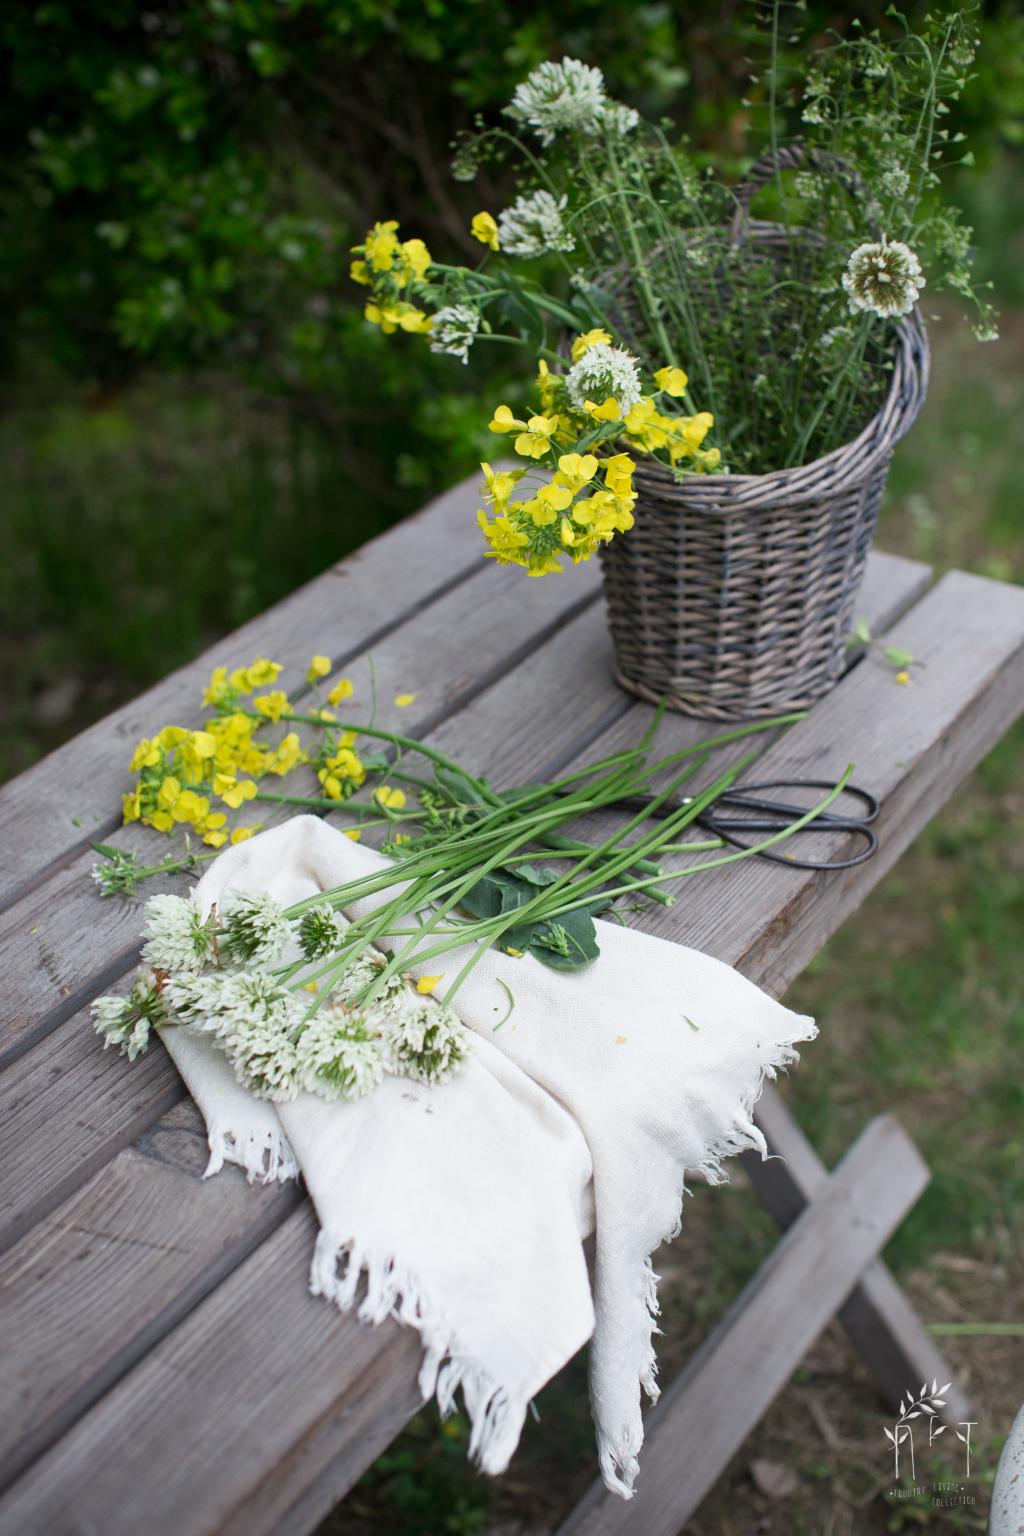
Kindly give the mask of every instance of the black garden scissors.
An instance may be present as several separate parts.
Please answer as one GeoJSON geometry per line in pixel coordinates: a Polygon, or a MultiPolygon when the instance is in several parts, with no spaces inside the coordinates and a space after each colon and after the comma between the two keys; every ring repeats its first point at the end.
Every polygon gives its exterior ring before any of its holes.
{"type": "MultiPolygon", "coordinates": [[[[782,832],[807,815],[809,808],[774,798],[774,792],[784,793],[790,789],[834,790],[835,783],[803,778],[756,782],[723,791],[706,810],[695,818],[695,825],[737,848],[749,849],[753,844],[745,840],[749,834],[782,832]]],[[[845,815],[832,810],[821,810],[796,831],[793,836],[846,832],[862,837],[864,846],[848,858],[829,861],[801,859],[792,854],[759,848],[756,856],[798,869],[833,871],[847,869],[863,863],[876,852],[879,842],[871,826],[879,815],[879,802],[869,791],[847,783],[838,797],[850,796],[862,806],[861,815],[845,815]]],[[[666,801],[651,813],[657,819],[663,819],[690,803],[694,797],[666,801]]],[[[652,803],[654,796],[640,796],[621,802],[624,806],[639,809],[652,803]]]]}

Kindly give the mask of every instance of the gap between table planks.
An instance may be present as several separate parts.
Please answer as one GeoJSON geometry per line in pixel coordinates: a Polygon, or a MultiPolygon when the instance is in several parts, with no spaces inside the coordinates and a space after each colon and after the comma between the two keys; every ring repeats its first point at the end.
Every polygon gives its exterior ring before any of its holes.
{"type": "MultiPolygon", "coordinates": [[[[991,744],[1020,705],[1024,610],[1021,594],[972,578],[949,578],[894,631],[898,643],[917,642],[917,651],[929,664],[919,699],[911,706],[886,673],[870,673],[871,661],[857,669],[831,698],[849,695],[840,723],[855,721],[858,728],[848,735],[868,786],[901,795],[901,847],[991,744]],[[889,760],[891,737],[903,735],[906,745],[901,767],[889,760]],[[964,668],[951,687],[946,673],[959,655],[964,668]],[[936,741],[946,743],[942,759],[925,749],[936,741]],[[918,779],[921,791],[911,796],[903,786],[918,779]]],[[[220,1373],[240,1390],[249,1364],[259,1358],[259,1331],[251,1316],[246,1330],[244,1304],[271,1250],[284,1254],[303,1212],[296,1212],[269,1240],[122,1380],[30,1473],[3,1512],[56,1511],[60,1501],[73,1496],[102,1522],[106,1493],[86,1472],[98,1442],[119,1444],[129,1432],[139,1394],[162,1384],[162,1434],[172,1429],[181,1460],[171,1475],[182,1499],[174,1504],[177,1531],[199,1528],[204,1496],[185,1471],[203,1465],[204,1426],[195,1422],[194,1401],[181,1374],[191,1361],[204,1361],[217,1342],[220,1373]],[[224,1354],[222,1329],[224,1315],[237,1321],[236,1352],[224,1354]],[[168,1378],[167,1359],[176,1362],[168,1378]]],[[[318,1348],[307,1379],[304,1327],[296,1320],[309,1298],[275,1285],[279,1326],[286,1328],[302,1360],[293,1391],[285,1380],[275,1387],[280,1415],[274,1423],[229,1427],[219,1445],[219,1467],[230,1485],[220,1496],[255,1512],[253,1530],[282,1528],[259,1523],[261,1476],[252,1464],[254,1454],[279,1468],[274,1487],[280,1499],[310,1497],[310,1463],[294,1479],[289,1469],[307,1444],[321,1444],[324,1407],[316,1408],[323,1355],[318,1348]],[[313,1401],[308,1405],[303,1394],[308,1384],[313,1401]]],[[[829,700],[769,754],[764,768],[812,764],[826,775],[840,766],[833,721],[820,718],[829,700]]],[[[793,900],[761,904],[743,901],[749,932],[732,932],[733,959],[758,953],[754,941],[767,925],[783,943],[786,925],[779,920],[813,876],[772,866],[758,866],[755,875],[794,883],[793,900]]],[[[336,1461],[325,1453],[322,1477],[333,1498],[362,1467],[349,1430],[338,1429],[336,1461]]],[[[415,1356],[386,1328],[380,1339],[381,1352],[403,1351],[393,1383],[394,1401],[404,1403],[415,1356]]],[[[344,1320],[337,1320],[324,1348],[338,1372],[353,1344],[344,1320]]],[[[875,863],[843,876],[849,910],[877,879],[875,863]]],[[[402,1419],[397,1407],[392,1421],[388,1396],[375,1407],[374,1432],[386,1436],[402,1419]]],[[[152,1447],[132,1453],[138,1475],[155,1454],[152,1447]]],[[[693,905],[696,930],[715,918],[693,905]]],[[[321,1512],[304,1505],[310,1524],[321,1512]]]]}
{"type": "MultiPolygon", "coordinates": [[[[103,1329],[103,1300],[107,1285],[104,1259],[91,1235],[98,1229],[108,1233],[112,1226],[112,1207],[129,1198],[118,1183],[107,1193],[104,1172],[100,1172],[79,1200],[71,1200],[53,1223],[44,1223],[34,1247],[50,1254],[63,1231],[65,1240],[72,1242],[73,1263],[78,1299],[74,1328],[77,1371],[70,1359],[57,1353],[63,1372],[60,1383],[49,1381],[37,1366],[21,1378],[32,1397],[32,1402],[21,1401],[17,1419],[24,1429],[28,1420],[28,1438],[22,1438],[19,1459],[27,1458],[44,1427],[38,1422],[38,1413],[59,1389],[74,1389],[71,1401],[78,1405],[77,1390],[85,1390],[89,1378],[99,1390],[111,1374],[108,1356],[111,1349],[111,1319],[107,1319],[106,1334],[103,1329]],[[86,1367],[96,1365],[98,1355],[104,1362],[90,1379],[86,1367]],[[91,1307],[82,1305],[91,1295],[97,1298],[91,1307]],[[101,1343],[95,1336],[97,1321],[100,1325],[101,1343]],[[89,1341],[94,1345],[94,1356],[86,1346],[89,1341]],[[94,1269],[98,1257],[100,1270],[94,1269]],[[31,1418],[33,1408],[37,1419],[31,1418]]],[[[471,724],[481,753],[485,753],[485,743],[489,743],[494,765],[478,756],[466,758],[483,768],[521,772],[536,768],[536,750],[531,739],[515,738],[505,746],[500,735],[500,723],[516,719],[511,701],[518,695],[520,711],[525,707],[519,680],[515,675],[485,695],[468,711],[437,733],[434,739],[443,739],[451,731],[464,737],[471,724]]],[[[610,689],[606,677],[606,659],[600,651],[599,635],[592,621],[600,614],[585,614],[571,625],[572,632],[554,644],[563,644],[571,654],[600,657],[600,688],[594,694],[593,722],[609,709],[601,690],[610,690],[617,707],[635,714],[636,735],[640,729],[639,720],[647,720],[650,712],[610,689]],[[575,642],[582,642],[590,639],[591,644],[577,649],[575,642]]],[[[888,614],[903,606],[924,582],[924,571],[905,562],[883,560],[876,563],[878,575],[874,601],[870,602],[877,624],[883,627],[888,614]]],[[[173,1255],[181,1243],[169,1243],[170,1259],[158,1245],[142,1251],[149,1268],[146,1272],[157,1290],[161,1305],[175,1307],[175,1316],[180,1311],[171,1282],[181,1284],[180,1266],[173,1268],[173,1255]]],[[[129,1209],[118,1209],[118,1227],[130,1229],[130,1221],[140,1221],[140,1213],[150,1208],[150,1183],[140,1176],[146,1174],[146,1163],[127,1158],[131,1173],[141,1178],[140,1190],[130,1197],[129,1209]]],[[[156,1204],[165,1211],[173,1205],[176,1220],[185,1220],[194,1205],[197,1230],[188,1240],[196,1242],[203,1256],[210,1240],[206,1228],[208,1217],[195,1198],[195,1188],[189,1200],[171,1202],[164,1197],[156,1204]]],[[[667,727],[676,744],[702,736],[708,731],[707,724],[675,717],[667,727]]],[[[147,1335],[149,1312],[154,1309],[154,1296],[148,1294],[137,1272],[132,1290],[132,1305],[147,1307],[140,1319],[140,1339],[147,1335]]],[[[135,1081],[135,1076],[120,1064],[98,1058],[97,1046],[91,1041],[98,1074],[108,1080],[135,1081]]],[[[32,1298],[32,1313],[47,1329],[60,1331],[60,1305],[52,1309],[41,1305],[38,1291],[32,1298]]],[[[34,1131],[23,1123],[16,1129],[22,1143],[50,1149],[45,1172],[52,1178],[52,1143],[40,1141],[41,1123],[37,1121],[34,1131]]],[[[68,1148],[69,1182],[84,1174],[81,1143],[68,1148]]],[[[10,1256],[16,1273],[25,1273],[25,1266],[32,1263],[28,1254],[29,1244],[24,1244],[10,1256]]],[[[60,1107],[51,1100],[40,1108],[49,1127],[61,1122],[60,1107]]],[[[65,1116],[73,1101],[81,1099],[81,1084],[72,1082],[63,1084],[69,1091],[63,1106],[65,1116]]],[[[30,1353],[33,1334],[31,1318],[22,1318],[16,1330],[24,1334],[30,1353]]],[[[562,734],[562,754],[573,751],[563,711],[559,729],[562,734]]],[[[118,1347],[131,1328],[126,1315],[119,1315],[116,1335],[118,1347]]],[[[18,1096],[30,1111],[35,1102],[25,1081],[20,1081],[18,1096]]],[[[158,1062],[173,1088],[178,1080],[162,1054],[151,1059],[158,1062]]],[[[49,1072],[58,1061],[57,1041],[48,1041],[49,1072]]],[[[80,1040],[91,1040],[86,1021],[81,1020],[80,1040]]],[[[537,709],[532,706],[528,714],[536,731],[537,709]]],[[[238,1194],[245,1200],[253,1200],[249,1192],[239,1190],[238,1194]]],[[[220,1263],[221,1246],[215,1243],[216,1262],[220,1263]]],[[[103,1130],[109,1128],[109,1115],[103,1115],[103,1130]]],[[[577,715],[570,730],[577,730],[581,722],[577,715]]],[[[283,1214],[288,1208],[286,1198],[278,1208],[283,1214]]],[[[552,734],[549,745],[556,745],[559,736],[552,734]]],[[[134,1190],[135,1186],[126,1174],[127,1186],[134,1190]]],[[[140,1079],[140,1091],[146,1091],[146,1085],[140,1079]]],[[[192,1249],[186,1246],[186,1256],[192,1256],[192,1249]]],[[[262,1220],[254,1211],[252,1220],[262,1220]]],[[[585,734],[594,734],[592,725],[585,734]]],[[[106,1142],[100,1152],[110,1148],[106,1142]]],[[[216,1223],[216,1230],[221,1231],[221,1223],[216,1223]]],[[[189,1181],[194,1176],[189,1169],[189,1181]]],[[[69,1412],[67,1401],[63,1409],[69,1412]]]]}

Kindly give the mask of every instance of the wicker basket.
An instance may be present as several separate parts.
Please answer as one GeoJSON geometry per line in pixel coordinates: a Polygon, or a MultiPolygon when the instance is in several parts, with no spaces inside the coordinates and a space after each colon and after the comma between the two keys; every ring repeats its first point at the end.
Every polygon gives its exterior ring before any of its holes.
{"type": "MultiPolygon", "coordinates": [[[[680,483],[657,461],[641,459],[633,478],[638,495],[634,529],[601,548],[605,592],[619,684],[643,698],[693,715],[727,720],[764,716],[810,705],[837,682],[894,447],[911,426],[923,401],[928,375],[928,346],[916,312],[900,323],[890,389],[882,409],[854,441],[808,465],[763,475],[692,476],[680,483]]],[[[777,226],[745,221],[742,238],[770,243],[782,235],[777,226]]]]}

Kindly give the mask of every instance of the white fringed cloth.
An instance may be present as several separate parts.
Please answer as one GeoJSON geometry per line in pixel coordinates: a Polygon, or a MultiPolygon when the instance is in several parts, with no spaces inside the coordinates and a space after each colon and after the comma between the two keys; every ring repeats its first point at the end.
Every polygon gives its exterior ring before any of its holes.
{"type": "MultiPolygon", "coordinates": [[[[642,1439],[641,1392],[657,1397],[654,1337],[658,1307],[651,1253],[678,1232],[686,1174],[721,1181],[721,1160],[746,1148],[766,1149],[750,1115],[765,1079],[796,1058],[795,1043],[814,1038],[814,1022],[789,1011],[730,968],[699,952],[608,922],[599,922],[600,959],[580,973],[555,973],[532,958],[488,952],[452,1001],[472,1033],[468,1065],[457,1078],[434,1089],[394,1076],[361,1101],[330,1103],[309,1095],[279,1107],[250,1097],[209,1041],[176,1027],[162,1037],[206,1119],[213,1174],[228,1160],[262,1181],[303,1176],[321,1224],[311,1270],[311,1289],[370,1324],[391,1316],[419,1330],[425,1348],[419,1386],[446,1412],[460,1387],[472,1426],[471,1453],[487,1473],[503,1472],[516,1449],[528,1404],[589,1338],[591,1395],[601,1470],[608,1488],[631,1497],[642,1439]],[[595,1233],[592,1274],[582,1244],[595,1233]]],[[[285,905],[373,872],[387,861],[313,816],[301,816],[223,853],[197,887],[204,910],[230,890],[267,890],[285,905]]],[[[469,951],[460,949],[411,972],[455,975],[469,951]]],[[[349,911],[360,917],[394,894],[394,887],[349,911]]]]}

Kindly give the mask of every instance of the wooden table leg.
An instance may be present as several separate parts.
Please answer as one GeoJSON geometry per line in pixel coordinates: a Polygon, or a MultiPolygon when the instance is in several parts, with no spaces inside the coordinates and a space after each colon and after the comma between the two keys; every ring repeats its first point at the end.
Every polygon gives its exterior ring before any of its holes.
{"type": "Polygon", "coordinates": [[[557,1536],[675,1536],[792,1374],[804,1355],[928,1183],[928,1169],[909,1137],[893,1116],[873,1119],[831,1175],[827,1175],[756,1274],[651,1412],[636,1499],[624,1502],[595,1482],[561,1527],[557,1536]]]}
{"type": "MultiPolygon", "coordinates": [[[[953,1425],[970,1417],[970,1404],[956,1377],[882,1259],[877,1259],[869,1265],[837,1314],[850,1338],[878,1380],[887,1401],[894,1408],[908,1390],[915,1391],[922,1382],[949,1382],[942,1418],[953,1425]]],[[[769,1085],[759,1101],[754,1115],[773,1155],[766,1163],[755,1152],[741,1155],[744,1168],[763,1203],[784,1229],[796,1219],[828,1177],[828,1171],[778,1093],[769,1085]]]]}

